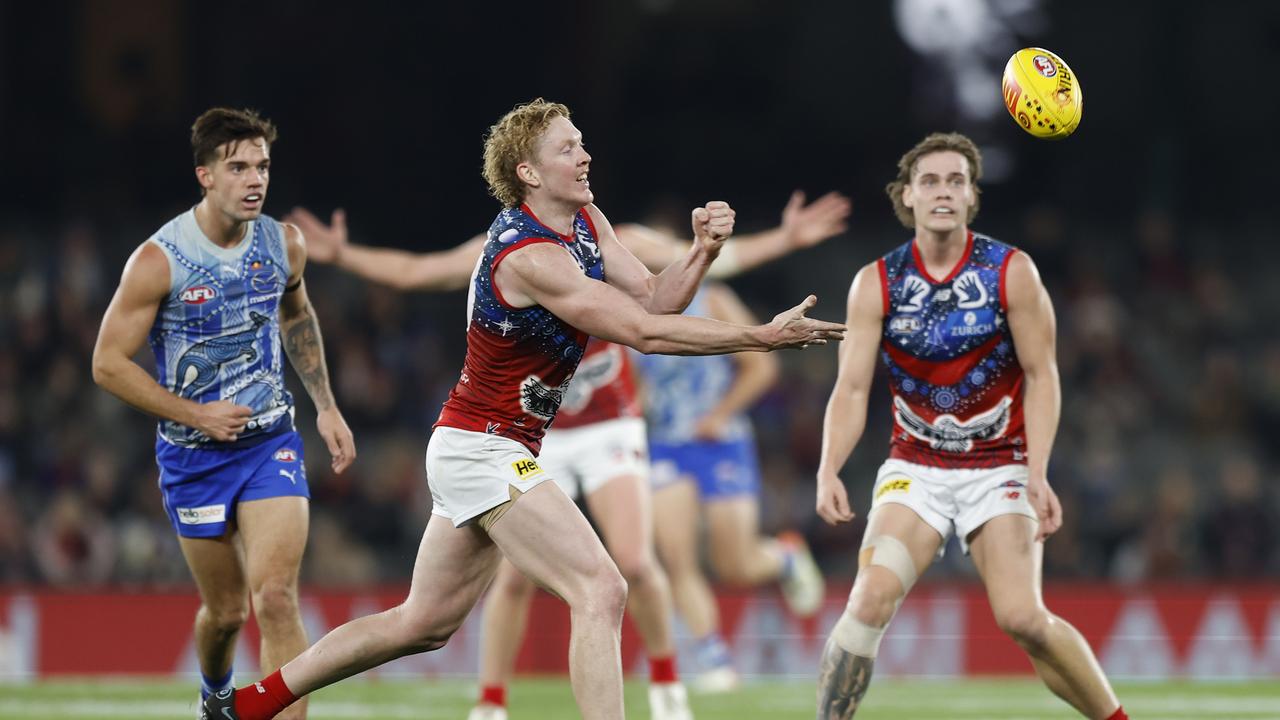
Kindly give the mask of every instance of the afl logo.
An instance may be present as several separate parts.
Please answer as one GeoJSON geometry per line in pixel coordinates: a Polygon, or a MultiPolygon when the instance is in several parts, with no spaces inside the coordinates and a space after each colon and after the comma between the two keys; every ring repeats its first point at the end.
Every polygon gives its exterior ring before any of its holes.
{"type": "Polygon", "coordinates": [[[907,335],[914,334],[920,331],[922,327],[922,323],[918,316],[912,315],[900,315],[891,319],[889,323],[889,330],[892,334],[901,335],[907,335]]]}
{"type": "Polygon", "coordinates": [[[273,457],[276,461],[285,462],[293,462],[297,460],[297,455],[292,449],[286,448],[277,450],[273,457]]]}
{"type": "Polygon", "coordinates": [[[1032,64],[1041,75],[1047,78],[1053,78],[1057,73],[1057,68],[1055,63],[1049,57],[1042,55],[1036,55],[1032,60],[1032,64]]]}
{"type": "Polygon", "coordinates": [[[216,292],[213,288],[202,285],[186,289],[180,294],[180,298],[184,303],[194,305],[199,305],[216,298],[216,292]]]}

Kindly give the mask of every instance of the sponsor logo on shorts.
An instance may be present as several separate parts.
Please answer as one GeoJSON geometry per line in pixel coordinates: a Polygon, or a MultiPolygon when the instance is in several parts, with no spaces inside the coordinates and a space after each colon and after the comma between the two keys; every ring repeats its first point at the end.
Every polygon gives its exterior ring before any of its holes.
{"type": "Polygon", "coordinates": [[[907,492],[912,484],[910,478],[896,478],[886,481],[876,493],[874,499],[878,500],[889,492],[907,492]]]}
{"type": "Polygon", "coordinates": [[[193,508],[175,508],[180,524],[193,525],[199,525],[226,522],[226,505],[220,504],[193,508]]]}
{"type": "Polygon", "coordinates": [[[512,467],[519,479],[524,479],[541,474],[543,471],[534,459],[523,459],[512,463],[512,467]]]}
{"type": "Polygon", "coordinates": [[[295,451],[289,448],[282,448],[277,450],[273,456],[276,461],[285,462],[295,462],[297,459],[297,455],[295,451]]]}
{"type": "Polygon", "coordinates": [[[1013,490],[1005,493],[1003,497],[1006,500],[1017,500],[1021,495],[1021,491],[1017,490],[1013,490]]]}

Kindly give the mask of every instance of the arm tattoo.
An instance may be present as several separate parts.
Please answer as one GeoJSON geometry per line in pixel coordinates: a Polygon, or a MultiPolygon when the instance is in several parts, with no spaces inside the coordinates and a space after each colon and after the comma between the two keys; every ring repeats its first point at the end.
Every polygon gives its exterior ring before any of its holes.
{"type": "Polygon", "coordinates": [[[821,662],[818,686],[817,720],[847,720],[855,714],[868,688],[875,659],[850,654],[828,639],[821,662]]]}
{"type": "Polygon", "coordinates": [[[319,411],[327,410],[334,405],[323,349],[320,330],[315,316],[308,302],[302,313],[281,324],[286,354],[319,411]]]}

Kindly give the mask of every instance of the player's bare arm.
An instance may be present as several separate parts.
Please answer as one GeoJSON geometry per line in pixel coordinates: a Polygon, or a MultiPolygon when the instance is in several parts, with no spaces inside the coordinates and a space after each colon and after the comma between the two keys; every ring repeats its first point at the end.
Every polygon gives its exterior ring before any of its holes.
{"type": "Polygon", "coordinates": [[[305,237],[308,259],[325,264],[333,264],[366,280],[403,291],[446,292],[465,288],[483,248],[485,235],[481,234],[448,250],[420,253],[391,248],[365,246],[350,243],[345,213],[342,209],[334,210],[328,225],[306,209],[301,207],[293,209],[285,220],[298,226],[305,237]]]}
{"type": "MultiPolygon", "coordinates": [[[[772,354],[758,353],[739,353],[731,356],[736,368],[732,382],[720,400],[706,415],[699,419],[694,431],[696,437],[709,440],[718,439],[722,430],[731,418],[751,407],[776,381],[779,374],[779,362],[772,354]]],[[[713,319],[743,325],[758,325],[758,320],[736,294],[725,285],[711,284],[706,289],[708,315],[713,319]]]]}
{"type": "Polygon", "coordinates": [[[644,353],[699,355],[751,351],[765,351],[818,344],[843,337],[844,325],[807,318],[804,313],[817,302],[812,295],[799,305],[777,316],[768,325],[744,326],[704,318],[650,314],[631,297],[609,284],[587,278],[563,248],[550,243],[537,243],[515,250],[497,267],[494,280],[507,303],[515,307],[540,305],[583,332],[610,341],[630,346],[644,353]]]}
{"type": "Polygon", "coordinates": [[[169,291],[170,275],[168,261],[158,247],[147,241],[137,248],[126,264],[120,284],[103,318],[93,355],[92,370],[95,383],[140,411],[194,428],[216,441],[234,441],[252,416],[250,408],[226,400],[202,404],[175,395],[162,386],[133,359],[145,342],[161,303],[169,291]]]}
{"type": "Polygon", "coordinates": [[[291,271],[280,306],[280,328],[283,345],[290,362],[317,409],[317,427],[331,454],[333,471],[340,473],[355,459],[356,453],[352,434],[336,405],[330,384],[319,325],[306,291],[303,275],[307,257],[307,252],[302,232],[293,224],[284,224],[285,238],[287,244],[291,271]]]}
{"type": "Polygon", "coordinates": [[[1056,360],[1056,322],[1050,298],[1030,257],[1018,251],[1010,261],[1005,277],[1008,320],[1016,354],[1024,373],[1024,414],[1027,440],[1028,478],[1028,495],[1040,521],[1037,539],[1047,538],[1062,525],[1062,507],[1047,479],[1048,463],[1060,416],[1061,402],[1059,375],[1056,360]]]}
{"type": "MultiPolygon", "coordinates": [[[[748,235],[737,235],[725,244],[718,258],[707,272],[707,278],[725,279],[750,270],[799,249],[811,247],[845,231],[851,206],[847,197],[831,191],[806,206],[804,193],[796,190],[783,211],[781,224],[775,228],[748,235]]],[[[692,243],[640,224],[623,224],[616,228],[618,240],[651,270],[661,269],[678,260],[691,249],[692,243]]]]}
{"type": "Polygon", "coordinates": [[[847,335],[839,347],[838,375],[828,402],[824,419],[821,458],[817,479],[816,510],[820,517],[831,525],[850,521],[855,517],[839,473],[864,431],[870,393],[881,336],[884,316],[880,274],[876,263],[869,263],[856,274],[847,298],[847,335]]]}
{"type": "Polygon", "coordinates": [[[692,211],[692,223],[695,239],[686,252],[655,275],[620,243],[611,225],[600,210],[593,205],[586,207],[597,230],[601,252],[606,264],[606,281],[634,298],[647,312],[659,314],[679,313],[688,305],[709,268],[718,255],[733,229],[735,212],[726,202],[714,201],[692,211]]]}

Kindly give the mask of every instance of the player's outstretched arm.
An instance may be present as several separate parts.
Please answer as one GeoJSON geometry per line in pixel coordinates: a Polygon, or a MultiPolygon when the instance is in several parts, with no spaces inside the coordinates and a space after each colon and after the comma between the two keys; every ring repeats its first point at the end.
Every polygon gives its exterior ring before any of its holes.
{"type": "Polygon", "coordinates": [[[178,396],[163,387],[133,359],[141,348],[155,320],[160,304],[169,292],[170,276],[168,261],[159,247],[147,241],[137,248],[126,264],[120,283],[102,320],[92,359],[92,375],[98,385],[130,405],[150,414],[197,429],[213,440],[225,442],[235,440],[251,417],[251,409],[228,401],[201,404],[178,396]]]}
{"type": "MultiPolygon", "coordinates": [[[[737,368],[731,383],[715,406],[697,421],[694,430],[694,437],[709,440],[718,440],[727,423],[736,415],[747,410],[776,382],[780,372],[778,359],[774,355],[765,353],[738,353],[731,357],[737,368]]],[[[712,283],[705,288],[707,315],[713,319],[742,325],[757,325],[758,320],[735,293],[728,286],[718,283],[712,283]]]]}
{"type": "Polygon", "coordinates": [[[619,242],[611,225],[600,210],[593,205],[587,208],[597,232],[601,252],[605,261],[607,282],[628,294],[650,313],[669,314],[682,312],[694,296],[708,269],[719,254],[733,229],[735,212],[726,202],[714,201],[692,211],[692,223],[695,239],[683,254],[654,274],[619,242]]]}
{"type": "Polygon", "coordinates": [[[884,317],[879,271],[876,262],[863,267],[856,275],[849,291],[847,303],[847,335],[839,347],[838,375],[828,402],[824,419],[821,459],[817,477],[816,511],[829,524],[851,521],[855,516],[839,473],[864,431],[868,404],[884,317]]]}
{"type": "Polygon", "coordinates": [[[563,248],[547,243],[535,243],[513,251],[496,268],[494,281],[508,305],[519,308],[540,305],[579,330],[602,339],[627,345],[645,353],[702,355],[749,351],[767,351],[790,347],[804,347],[843,337],[844,325],[806,318],[804,313],[817,303],[812,294],[799,305],[779,315],[766,325],[746,326],[703,318],[650,314],[627,294],[608,284],[587,278],[563,248]]]}
{"type": "Polygon", "coordinates": [[[366,246],[350,243],[344,210],[334,210],[328,225],[305,208],[297,207],[286,216],[285,221],[297,225],[306,239],[308,259],[325,264],[333,264],[366,280],[400,290],[415,290],[429,292],[443,292],[462,289],[466,287],[485,242],[485,235],[481,234],[448,250],[418,253],[398,249],[366,246]]]}
{"type": "Polygon", "coordinates": [[[1005,278],[1006,310],[1016,354],[1025,376],[1024,397],[1024,415],[1027,439],[1028,481],[1028,496],[1041,522],[1036,539],[1044,539],[1058,530],[1062,522],[1062,508],[1047,479],[1048,464],[1060,416],[1061,400],[1059,376],[1056,360],[1056,322],[1051,301],[1029,256],[1018,251],[1009,262],[1005,278]]]}
{"type": "MultiPolygon", "coordinates": [[[[719,256],[707,272],[707,278],[725,279],[755,268],[800,249],[814,246],[846,230],[851,204],[848,198],[836,192],[828,193],[806,205],[804,193],[796,190],[783,210],[781,225],[759,233],[736,236],[726,243],[719,256]]],[[[642,263],[655,272],[680,259],[691,248],[691,243],[641,224],[621,224],[616,227],[617,237],[642,263]]]]}
{"type": "Polygon", "coordinates": [[[290,273],[280,305],[280,329],[283,346],[292,365],[317,409],[317,427],[331,454],[333,471],[340,473],[354,461],[356,452],[352,433],[337,407],[331,388],[319,325],[306,291],[303,275],[307,258],[307,252],[303,235],[295,225],[285,224],[285,237],[289,255],[290,273]]]}

